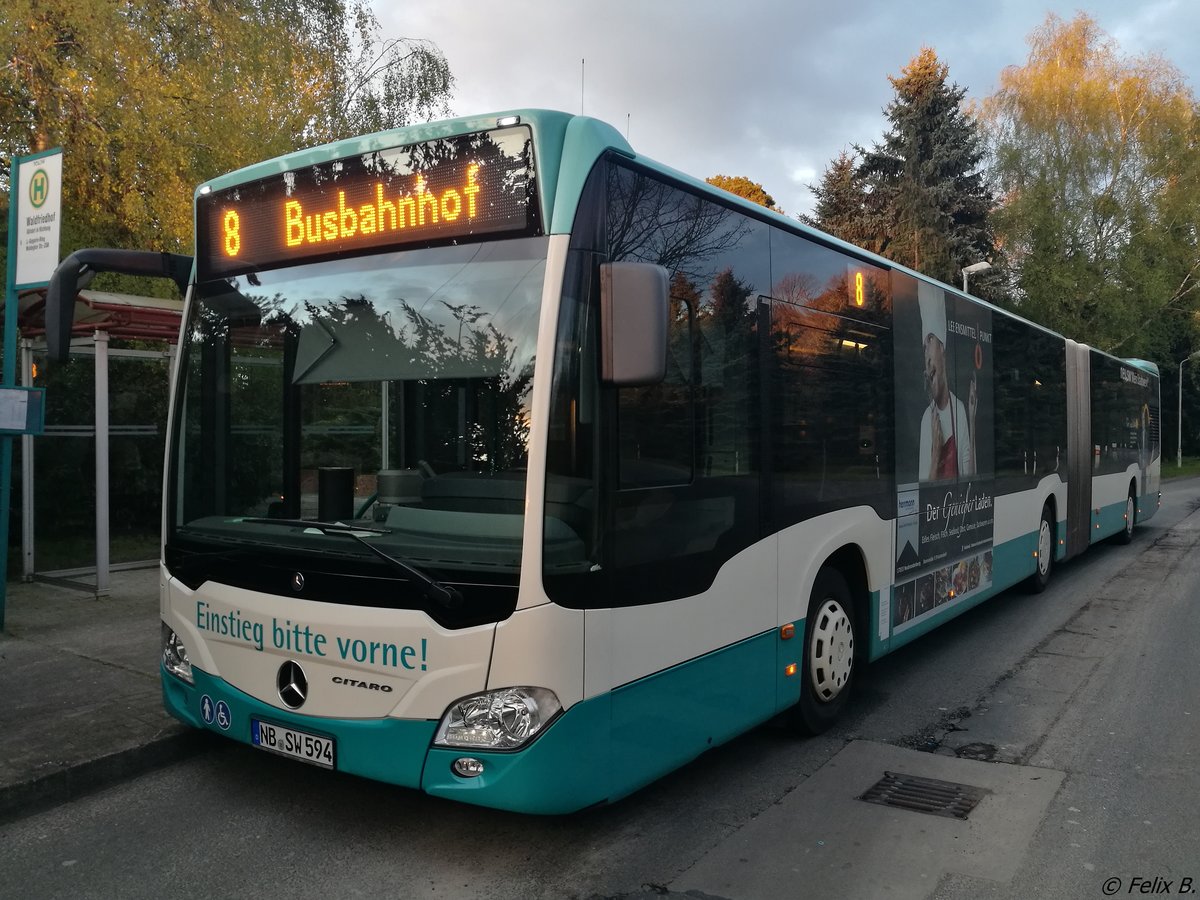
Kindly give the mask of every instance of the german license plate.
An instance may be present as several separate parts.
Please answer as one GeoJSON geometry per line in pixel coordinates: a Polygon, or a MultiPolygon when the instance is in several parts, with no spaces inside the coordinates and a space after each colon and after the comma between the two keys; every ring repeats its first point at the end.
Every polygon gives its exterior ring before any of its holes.
{"type": "Polygon", "coordinates": [[[331,769],[334,767],[334,741],[331,739],[252,719],[252,744],[262,749],[331,769]]]}

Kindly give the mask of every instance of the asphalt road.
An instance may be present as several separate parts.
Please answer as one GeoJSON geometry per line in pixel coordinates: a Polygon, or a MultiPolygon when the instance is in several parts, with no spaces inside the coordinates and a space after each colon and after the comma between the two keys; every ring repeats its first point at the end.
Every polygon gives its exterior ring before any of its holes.
{"type": "MultiPolygon", "coordinates": [[[[1107,543],[1060,567],[1050,588],[1039,596],[1010,591],[869,668],[844,724],[818,739],[800,739],[770,725],[747,734],[614,806],[556,819],[531,818],[467,807],[289,762],[246,748],[215,743],[212,752],[0,828],[0,897],[414,897],[485,898],[683,896],[688,872],[728,846],[763,813],[781,804],[853,740],[873,741],[940,754],[1055,771],[1065,777],[1044,815],[1012,844],[1020,863],[1012,878],[999,881],[947,871],[914,885],[892,882],[868,835],[862,837],[862,867],[878,866],[877,891],[855,888],[863,896],[1012,897],[1100,897],[1119,878],[1116,894],[1141,893],[1137,878],[1167,880],[1176,896],[1189,877],[1200,891],[1200,684],[1200,512],[1200,479],[1168,485],[1163,507],[1126,548],[1107,543]]],[[[804,860],[797,855],[793,878],[778,884],[777,897],[805,897],[804,860]]],[[[797,852],[784,833],[751,851],[775,858],[797,852]]],[[[788,813],[819,824],[823,809],[795,809],[788,813]]]]}

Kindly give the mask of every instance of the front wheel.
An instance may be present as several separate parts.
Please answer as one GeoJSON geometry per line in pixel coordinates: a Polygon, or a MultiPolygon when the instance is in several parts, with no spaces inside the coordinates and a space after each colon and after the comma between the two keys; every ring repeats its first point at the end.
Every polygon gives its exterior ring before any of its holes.
{"type": "Polygon", "coordinates": [[[1045,590],[1049,582],[1053,566],[1054,548],[1054,531],[1055,527],[1050,505],[1046,504],[1043,508],[1039,526],[1037,542],[1037,566],[1033,575],[1029,578],[1028,586],[1031,593],[1040,593],[1045,590]]]}
{"type": "Polygon", "coordinates": [[[803,662],[800,669],[803,682],[799,701],[792,711],[791,722],[798,729],[809,734],[821,734],[834,723],[847,703],[854,678],[856,647],[854,607],[852,595],[842,574],[834,569],[822,569],[817,575],[810,598],[806,621],[803,662]]]}

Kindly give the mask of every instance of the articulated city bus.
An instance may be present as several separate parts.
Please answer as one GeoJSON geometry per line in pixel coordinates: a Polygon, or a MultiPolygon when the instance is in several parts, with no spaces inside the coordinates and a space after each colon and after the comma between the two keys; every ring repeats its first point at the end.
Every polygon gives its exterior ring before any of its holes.
{"type": "Polygon", "coordinates": [[[590,118],[528,110],[400,129],[299,152],[218,178],[196,191],[196,256],[81,250],[58,269],[47,308],[52,357],[66,353],[74,288],[82,268],[172,276],[187,294],[168,440],[161,583],[163,697],[180,721],[292,759],[460,800],[524,812],[561,813],[618,799],[748,729],[782,715],[808,733],[828,728],[845,706],[861,667],[1020,581],[1044,589],[1055,564],[1108,537],[1127,540],[1160,502],[1159,379],[1153,364],[1109,357],[903,268],[640,157],[614,129],[590,118]]]}

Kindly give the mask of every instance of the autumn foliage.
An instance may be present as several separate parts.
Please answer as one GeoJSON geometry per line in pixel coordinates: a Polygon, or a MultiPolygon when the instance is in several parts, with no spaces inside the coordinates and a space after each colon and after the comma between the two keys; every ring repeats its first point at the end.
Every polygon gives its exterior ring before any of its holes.
{"type": "Polygon", "coordinates": [[[358,132],[396,126],[445,112],[453,76],[436,46],[417,40],[382,41],[378,23],[365,0],[260,0],[256,2],[152,2],[148,0],[8,0],[0,9],[0,155],[0,189],[6,199],[10,157],[59,146],[64,147],[64,255],[79,246],[106,245],[191,253],[193,190],[207,179],[263,159],[358,132]]]}

